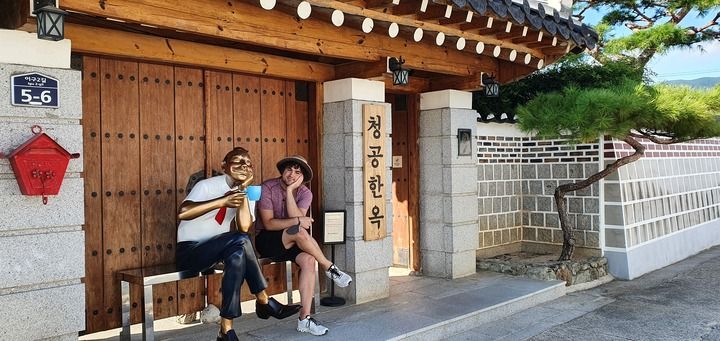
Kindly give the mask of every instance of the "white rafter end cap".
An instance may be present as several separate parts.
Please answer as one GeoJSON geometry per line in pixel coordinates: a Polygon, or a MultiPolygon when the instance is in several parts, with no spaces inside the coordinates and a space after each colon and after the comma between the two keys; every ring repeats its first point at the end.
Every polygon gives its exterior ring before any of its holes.
{"type": "Polygon", "coordinates": [[[416,28],[413,34],[413,39],[415,42],[419,42],[422,40],[424,33],[422,28],[416,28]]]}
{"type": "Polygon", "coordinates": [[[343,25],[344,21],[344,13],[341,11],[337,9],[333,11],[331,16],[331,20],[334,26],[339,27],[343,25]]]}
{"type": "Polygon", "coordinates": [[[526,65],[530,64],[532,57],[533,56],[529,53],[526,53],[525,57],[524,58],[524,64],[526,64],[526,65]]]}
{"type": "Polygon", "coordinates": [[[309,2],[305,1],[303,1],[298,4],[297,11],[297,13],[298,17],[302,19],[306,19],[310,17],[312,11],[312,7],[309,2]]]}
{"type": "Polygon", "coordinates": [[[436,36],[436,37],[435,41],[436,45],[441,46],[444,44],[445,38],[445,34],[442,32],[438,32],[436,36]]]}
{"type": "Polygon", "coordinates": [[[466,41],[465,38],[461,37],[457,40],[456,45],[457,50],[462,50],[464,49],[466,45],[466,41]]]}
{"type": "Polygon", "coordinates": [[[388,35],[392,38],[396,38],[399,33],[399,25],[396,23],[391,23],[389,27],[388,28],[388,35]]]}
{"type": "Polygon", "coordinates": [[[482,54],[485,48],[485,44],[482,42],[477,42],[476,48],[475,50],[477,54],[482,54]]]}
{"type": "Polygon", "coordinates": [[[276,4],[276,0],[260,0],[260,4],[262,8],[266,10],[270,10],[274,8],[276,4]]]}
{"type": "Polygon", "coordinates": [[[372,18],[365,18],[362,23],[362,31],[365,33],[369,33],[373,30],[374,26],[374,22],[372,18]]]}

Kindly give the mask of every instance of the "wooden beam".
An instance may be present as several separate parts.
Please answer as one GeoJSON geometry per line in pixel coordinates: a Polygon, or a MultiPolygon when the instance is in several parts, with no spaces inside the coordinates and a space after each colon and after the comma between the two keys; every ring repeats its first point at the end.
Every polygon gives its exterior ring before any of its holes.
{"type": "Polygon", "coordinates": [[[433,91],[451,89],[467,91],[471,91],[478,90],[482,88],[481,73],[480,73],[467,77],[451,77],[451,76],[439,78],[435,78],[430,80],[430,90],[428,91],[433,91]]]}
{"type": "MultiPolygon", "coordinates": [[[[428,44],[416,44],[409,50],[406,41],[388,38],[377,34],[359,34],[357,30],[344,27],[336,28],[329,23],[312,20],[297,21],[294,17],[276,10],[266,11],[257,6],[234,0],[224,2],[197,0],[106,0],[100,3],[83,0],[63,0],[60,4],[64,9],[92,15],[151,25],[161,28],[173,29],[196,34],[280,49],[317,55],[364,61],[376,61],[389,56],[402,55],[407,61],[408,68],[453,75],[468,75],[494,64],[490,59],[450,49],[437,48],[428,44]]],[[[333,1],[328,3],[347,14],[364,16],[371,13],[368,17],[388,20],[386,15],[333,1]]]]}
{"type": "Polygon", "coordinates": [[[195,66],[201,66],[218,69],[297,80],[320,81],[330,80],[335,78],[334,66],[316,62],[305,61],[259,53],[185,41],[86,26],[76,24],[66,23],[65,28],[66,37],[72,40],[72,52],[87,53],[130,58],[158,62],[195,66]]]}
{"type": "Polygon", "coordinates": [[[15,29],[25,24],[30,13],[30,2],[26,0],[0,0],[0,29],[15,29]]]}
{"type": "Polygon", "coordinates": [[[335,79],[341,79],[354,77],[355,78],[373,78],[380,77],[387,72],[387,62],[385,58],[384,60],[373,62],[354,62],[335,66],[335,79]]]}
{"type": "Polygon", "coordinates": [[[421,93],[428,92],[430,88],[429,85],[430,84],[429,80],[425,78],[415,77],[410,76],[408,80],[408,84],[404,85],[394,85],[392,81],[392,74],[383,74],[383,76],[379,78],[374,79],[384,81],[385,85],[386,92],[395,93],[402,93],[417,94],[421,93]]]}

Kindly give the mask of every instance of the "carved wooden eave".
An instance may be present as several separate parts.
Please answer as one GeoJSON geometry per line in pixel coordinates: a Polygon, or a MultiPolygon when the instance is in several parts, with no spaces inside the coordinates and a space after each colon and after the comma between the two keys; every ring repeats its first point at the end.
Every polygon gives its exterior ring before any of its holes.
{"type": "MultiPolygon", "coordinates": [[[[434,90],[443,88],[474,89],[481,87],[480,76],[483,72],[497,74],[501,82],[517,79],[547,65],[572,50],[593,49],[598,36],[589,28],[542,5],[532,9],[527,1],[520,3],[507,0],[353,0],[344,2],[333,0],[250,0],[246,1],[188,0],[106,0],[98,2],[82,0],[63,0],[60,7],[75,15],[123,22],[129,25],[141,25],[148,31],[148,27],[181,32],[182,39],[168,39],[160,34],[141,34],[130,32],[115,32],[117,42],[124,38],[117,35],[146,40],[146,46],[155,45],[160,49],[163,43],[183,46],[186,55],[178,57],[174,50],[156,51],[150,55],[133,50],[132,44],[123,49],[105,48],[104,54],[117,54],[151,60],[192,62],[189,50],[212,51],[215,57],[234,56],[226,59],[235,62],[231,66],[204,58],[209,66],[271,76],[322,81],[347,77],[357,77],[387,80],[386,69],[376,65],[383,65],[388,57],[401,56],[407,61],[404,66],[417,72],[412,78],[424,78],[412,87],[414,91],[434,90]],[[269,49],[276,54],[273,58],[263,58],[261,52],[241,51],[196,41],[203,39],[215,39],[246,44],[269,49]],[[284,52],[302,56],[318,56],[313,60],[296,60],[304,57],[286,56],[284,52]],[[290,62],[294,58],[293,67],[280,67],[279,63],[290,62]],[[247,70],[241,65],[250,60],[247,70]],[[369,64],[365,69],[357,64],[369,64]],[[366,71],[352,73],[360,68],[366,71]]],[[[68,32],[74,48],[89,52],[102,46],[102,36],[93,37],[91,33],[94,29],[70,24],[68,32]]]]}

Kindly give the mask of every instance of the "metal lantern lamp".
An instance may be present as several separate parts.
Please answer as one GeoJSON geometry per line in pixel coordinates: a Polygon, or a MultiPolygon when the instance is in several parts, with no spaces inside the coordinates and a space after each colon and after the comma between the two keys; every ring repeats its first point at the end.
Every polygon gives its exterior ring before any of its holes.
{"type": "Polygon", "coordinates": [[[499,97],[499,84],[493,75],[482,74],[482,82],[484,87],[483,90],[483,95],[486,97],[499,97]]]}
{"type": "Polygon", "coordinates": [[[402,64],[406,61],[400,57],[399,58],[391,57],[388,62],[388,69],[392,72],[393,78],[393,85],[407,85],[409,76],[409,70],[402,68],[402,64]]]}
{"type": "Polygon", "coordinates": [[[37,35],[39,39],[59,41],[64,39],[64,17],[69,13],[60,9],[55,6],[54,1],[35,0],[34,5],[35,11],[33,12],[37,17],[37,35]]]}

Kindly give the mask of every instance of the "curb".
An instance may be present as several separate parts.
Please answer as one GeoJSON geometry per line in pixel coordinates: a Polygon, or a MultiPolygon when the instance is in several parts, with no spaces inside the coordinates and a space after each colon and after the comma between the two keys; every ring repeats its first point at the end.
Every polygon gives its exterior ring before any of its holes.
{"type": "Polygon", "coordinates": [[[508,301],[444,321],[394,337],[388,340],[441,340],[453,335],[458,334],[476,327],[481,324],[500,319],[537,305],[556,299],[565,295],[566,291],[565,282],[559,281],[555,285],[508,301]]]}

